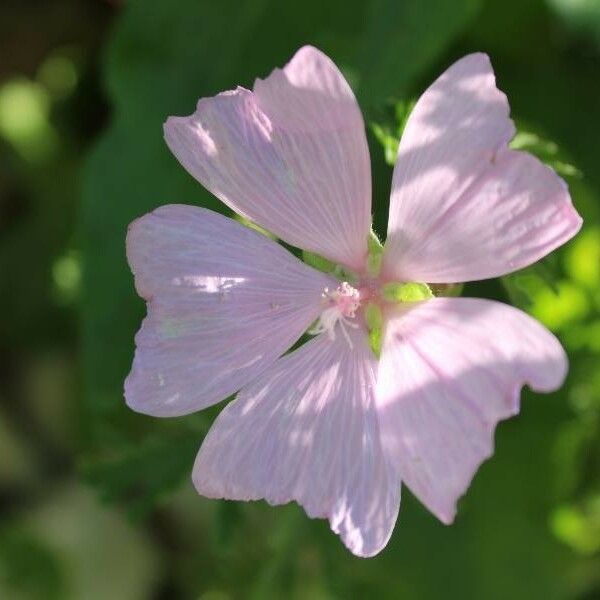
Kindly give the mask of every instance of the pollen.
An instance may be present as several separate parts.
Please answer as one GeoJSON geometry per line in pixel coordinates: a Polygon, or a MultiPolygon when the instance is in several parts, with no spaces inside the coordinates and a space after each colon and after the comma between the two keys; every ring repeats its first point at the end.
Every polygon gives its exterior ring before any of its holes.
{"type": "Polygon", "coordinates": [[[330,305],[336,307],[343,317],[353,318],[360,305],[360,294],[358,290],[353,287],[347,282],[343,281],[332,293],[327,287],[321,295],[329,301],[330,305]]]}
{"type": "Polygon", "coordinates": [[[360,292],[344,280],[335,290],[325,288],[322,295],[325,307],[316,324],[308,333],[314,335],[326,332],[332,341],[335,337],[335,326],[339,323],[342,332],[351,347],[352,343],[346,327],[356,328],[357,324],[351,321],[355,316],[357,311],[360,306],[360,292]]]}

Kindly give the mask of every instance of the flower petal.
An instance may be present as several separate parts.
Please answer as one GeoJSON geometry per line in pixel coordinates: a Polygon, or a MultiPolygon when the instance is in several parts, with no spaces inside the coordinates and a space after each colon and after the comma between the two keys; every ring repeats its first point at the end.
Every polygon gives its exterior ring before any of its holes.
{"type": "Polygon", "coordinates": [[[411,113],[401,140],[393,178],[388,233],[383,262],[385,277],[406,281],[426,281],[432,283],[450,283],[495,277],[524,267],[538,260],[571,238],[581,227],[581,219],[573,207],[566,185],[556,173],[532,156],[525,153],[508,150],[507,145],[515,132],[505,95],[496,88],[494,75],[488,57],[483,54],[472,54],[460,60],[443,73],[422,96],[411,113]]]}
{"type": "Polygon", "coordinates": [[[294,343],[321,312],[322,290],[332,282],[329,277],[308,267],[268,237],[212,211],[190,206],[173,205],[163,207],[133,222],[127,235],[127,256],[134,274],[138,293],[148,301],[148,313],[136,338],[137,348],[131,372],[125,383],[126,401],[134,410],[157,416],[183,415],[204,408],[225,398],[256,377],[294,343]]]}
{"type": "Polygon", "coordinates": [[[325,335],[318,336],[294,352],[281,358],[254,383],[242,390],[236,399],[224,409],[207,435],[196,460],[193,477],[198,493],[209,497],[248,500],[266,499],[270,504],[282,504],[294,500],[303,506],[310,517],[329,519],[332,530],[339,534],[348,548],[358,556],[370,556],[379,552],[389,540],[398,513],[400,497],[399,481],[383,458],[373,397],[376,362],[366,343],[366,333],[351,329],[352,349],[339,330],[333,342],[325,335]]]}
{"type": "Polygon", "coordinates": [[[195,113],[187,117],[170,117],[165,125],[165,138],[171,150],[186,169],[203,185],[232,209],[272,232],[290,244],[322,255],[330,260],[359,270],[364,264],[371,221],[371,182],[369,154],[362,115],[351,89],[333,62],[317,49],[308,46],[299,50],[284,70],[276,69],[266,80],[256,80],[253,92],[242,88],[200,100],[195,113]]]}
{"type": "Polygon", "coordinates": [[[497,422],[518,413],[520,389],[526,383],[535,391],[548,392],[557,389],[563,382],[567,369],[566,355],[557,339],[538,322],[515,308],[492,301],[462,298],[434,298],[388,316],[378,376],[377,401],[381,426],[382,444],[390,462],[396,466],[401,479],[422,502],[443,522],[450,523],[455,516],[457,499],[466,491],[479,465],[493,453],[493,434],[497,422]]]}

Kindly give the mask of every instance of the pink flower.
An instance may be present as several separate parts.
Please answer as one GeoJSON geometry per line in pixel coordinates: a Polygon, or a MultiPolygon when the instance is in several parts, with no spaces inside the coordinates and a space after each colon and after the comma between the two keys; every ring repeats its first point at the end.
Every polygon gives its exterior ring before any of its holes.
{"type": "Polygon", "coordinates": [[[582,225],[562,179],[532,156],[506,147],[515,132],[506,98],[498,89],[486,54],[468,55],[449,68],[421,97],[406,124],[393,177],[387,240],[383,249],[371,238],[371,173],[363,119],[351,89],[332,61],[318,50],[304,46],[284,69],[256,82],[252,92],[242,88],[200,100],[193,116],[169,118],[165,126],[166,143],[186,169],[229,207],[291,244],[322,256],[341,266],[329,275],[309,267],[270,238],[208,209],[178,205],[165,206],[133,222],[127,236],[127,252],[139,294],[148,301],[148,314],[136,338],[137,350],[124,393],[132,409],[160,417],[183,415],[202,409],[240,392],[220,413],[201,447],[192,473],[197,492],[208,497],[301,504],[310,517],[326,518],[354,555],[376,555],[388,542],[398,514],[401,481],[444,523],[453,522],[457,500],[466,490],[480,463],[492,454],[496,422],[518,413],[520,388],[525,384],[542,393],[559,388],[567,371],[566,355],[555,337],[525,313],[501,303],[478,299],[431,297],[428,285],[492,278],[530,265],[570,239],[582,225]],[[316,336],[293,352],[283,355],[308,329],[316,336]]]}

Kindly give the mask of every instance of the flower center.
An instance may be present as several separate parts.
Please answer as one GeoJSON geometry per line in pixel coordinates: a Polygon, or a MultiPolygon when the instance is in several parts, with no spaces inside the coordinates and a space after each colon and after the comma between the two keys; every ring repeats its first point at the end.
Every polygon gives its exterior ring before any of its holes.
{"type": "Polygon", "coordinates": [[[351,286],[348,282],[344,281],[334,291],[326,287],[322,294],[325,307],[316,324],[308,333],[313,334],[317,334],[325,332],[332,340],[335,338],[335,326],[339,323],[342,332],[351,347],[353,346],[346,327],[356,328],[357,324],[350,321],[349,319],[353,319],[360,305],[360,294],[358,290],[351,286]]]}
{"type": "Polygon", "coordinates": [[[357,283],[355,287],[346,281],[342,281],[335,289],[325,288],[322,293],[323,305],[322,313],[314,326],[307,332],[312,335],[327,333],[330,339],[335,339],[336,327],[339,323],[339,329],[345,337],[350,347],[354,347],[347,328],[356,328],[360,326],[355,319],[357,311],[361,309],[362,324],[368,336],[370,346],[376,356],[380,354],[383,331],[383,320],[382,305],[387,304],[395,304],[421,301],[433,297],[431,290],[427,284],[415,282],[391,282],[383,284],[376,278],[368,277],[357,283]]]}
{"type": "Polygon", "coordinates": [[[333,291],[331,293],[327,287],[323,293],[323,297],[328,299],[330,306],[335,307],[343,317],[353,318],[360,305],[360,294],[358,290],[351,286],[348,282],[344,281],[333,291]]]}

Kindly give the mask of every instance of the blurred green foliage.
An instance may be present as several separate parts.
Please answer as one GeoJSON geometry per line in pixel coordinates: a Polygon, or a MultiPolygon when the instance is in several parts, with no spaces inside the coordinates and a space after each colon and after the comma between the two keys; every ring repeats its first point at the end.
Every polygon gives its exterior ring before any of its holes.
{"type": "Polygon", "coordinates": [[[45,3],[5,2],[0,10],[0,285],[11,292],[0,297],[0,454],[9,459],[0,465],[0,588],[1,598],[363,598],[592,599],[600,596],[600,174],[600,13],[596,0],[304,0],[301,4],[275,1],[130,0],[119,9],[71,0],[45,3]],[[253,81],[284,63],[305,42],[319,46],[339,64],[356,91],[367,122],[373,169],[375,231],[385,233],[392,166],[403,126],[417,96],[450,62],[471,51],[489,52],[501,87],[507,93],[519,131],[512,145],[536,154],[564,176],[586,225],[578,237],[546,260],[501,280],[466,285],[463,294],[507,300],[535,315],[559,335],[569,354],[572,369],[564,389],[548,397],[524,393],[522,415],[498,427],[495,456],[479,471],[452,527],[442,526],[404,490],[400,518],[388,549],[369,561],[352,558],[322,521],[310,521],[299,508],[210,501],[196,496],[188,479],[195,453],[220,406],[186,418],[161,421],[130,412],[123,403],[122,386],[133,356],[133,338],[145,312],[125,260],[124,237],[129,221],[160,205],[179,201],[225,212],[225,208],[186,174],[164,145],[161,126],[168,115],[191,113],[198,98],[253,81]],[[31,38],[30,10],[39,16],[31,38]]]}
{"type": "Polygon", "coordinates": [[[38,538],[17,527],[13,526],[4,528],[0,533],[1,542],[0,547],[0,563],[2,567],[2,579],[6,582],[8,589],[19,589],[22,595],[41,598],[44,594],[48,600],[59,599],[64,596],[65,590],[57,558],[52,550],[42,544],[38,538]]]}
{"type": "Polygon", "coordinates": [[[92,460],[89,465],[82,465],[82,472],[86,479],[100,489],[103,500],[110,502],[119,502],[127,508],[130,515],[137,519],[147,516],[166,495],[181,484],[182,474],[188,473],[198,448],[198,439],[205,433],[198,429],[189,428],[187,435],[178,429],[173,436],[165,431],[160,437],[147,436],[141,443],[133,444],[125,440],[118,445],[115,452],[109,452],[100,460],[92,460]]]}

